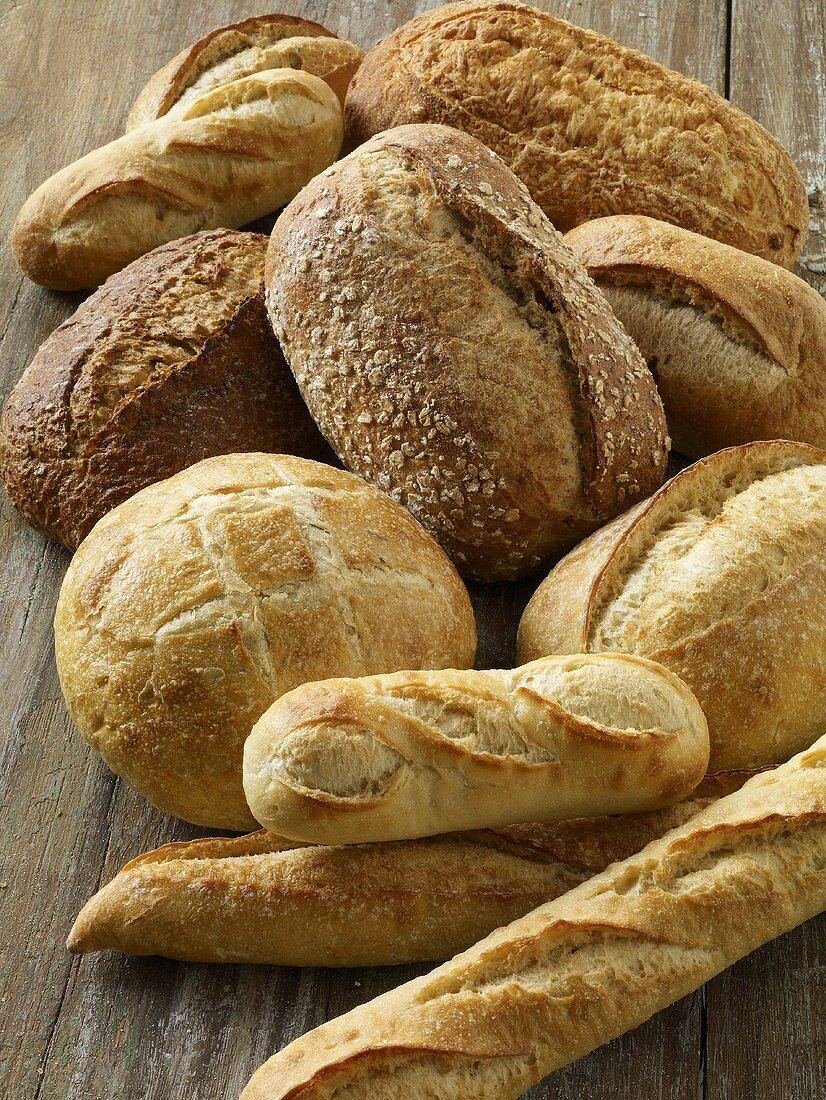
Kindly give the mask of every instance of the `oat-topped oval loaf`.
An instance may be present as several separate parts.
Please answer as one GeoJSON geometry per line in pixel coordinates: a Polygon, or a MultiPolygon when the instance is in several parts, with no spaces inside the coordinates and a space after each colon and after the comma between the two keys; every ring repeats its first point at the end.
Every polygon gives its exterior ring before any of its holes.
{"type": "Polygon", "coordinates": [[[586,220],[616,213],[640,213],[680,225],[790,267],[802,247],[809,221],[805,186],[784,148],[756,122],[711,89],[609,39],[514,0],[475,1],[438,7],[408,22],[369,51],[348,92],[345,111],[349,141],[358,142],[392,126],[416,122],[448,123],[468,132],[495,150],[514,170],[555,225],[563,232],[586,220]]]}
{"type": "Polygon", "coordinates": [[[154,75],[140,93],[129,114],[127,129],[132,129],[167,114],[178,114],[203,92],[241,77],[268,69],[286,68],[299,69],[320,77],[334,90],[342,105],[348,85],[364,54],[360,47],[337,37],[318,23],[298,17],[278,13],[251,18],[218,28],[179,53],[154,75]]]}
{"type": "Polygon", "coordinates": [[[135,492],[210,455],[246,451],[285,452],[320,458],[326,449],[279,349],[264,308],[262,283],[266,236],[220,229],[207,231],[161,246],[113,276],[46,340],[10,395],[0,422],[0,471],[11,499],[27,521],[74,549],[101,516],[135,492]]]}
{"type": "Polygon", "coordinates": [[[648,810],[671,804],[689,795],[705,773],[708,761],[708,729],[696,698],[677,677],[651,662],[623,655],[547,657],[514,670],[413,672],[304,685],[277,701],[255,725],[244,749],[244,788],[254,817],[269,830],[292,839],[331,844],[399,840],[464,829],[648,810]]]}
{"type": "Polygon", "coordinates": [[[753,767],[784,760],[826,732],[826,452],[788,441],[756,442],[716,453],[681,472],[652,497],[586,540],[554,568],[528,604],[518,630],[518,657],[527,662],[547,653],[598,652],[636,653],[664,664],[685,681],[697,696],[708,720],[711,743],[711,771],[753,767]]]}
{"type": "Polygon", "coordinates": [[[244,801],[241,773],[243,743],[254,723],[278,696],[306,681],[415,668],[465,667],[473,663],[476,633],[468,596],[457,574],[437,545],[401,507],[352,475],[320,463],[282,455],[244,454],[213,457],[137,494],[105,516],[84,541],[67,570],[54,620],[57,666],[71,718],[113,769],[161,809],[202,825],[241,829],[255,823],[244,801]]]}
{"type": "Polygon", "coordinates": [[[764,439],[794,439],[821,447],[826,445],[826,302],[817,291],[795,275],[763,259],[671,225],[644,217],[630,215],[598,219],[573,229],[565,239],[597,283],[653,371],[665,408],[674,448],[695,457],[731,445],[764,439]]]}
{"type": "Polygon", "coordinates": [[[311,182],[279,218],[271,238],[266,277],[268,308],[285,353],[316,421],[346,465],[404,504],[437,538],[463,572],[482,579],[513,578],[540,568],[605,520],[659,486],[664,473],[668,445],[661,403],[645,363],[599,292],[518,180],[491,151],[460,131],[440,126],[405,126],[378,136],[311,182]]]}

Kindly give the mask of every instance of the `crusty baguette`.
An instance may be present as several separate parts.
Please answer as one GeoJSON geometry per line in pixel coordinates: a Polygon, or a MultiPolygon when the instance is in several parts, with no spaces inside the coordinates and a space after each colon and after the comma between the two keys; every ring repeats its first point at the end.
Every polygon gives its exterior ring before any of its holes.
{"type": "Polygon", "coordinates": [[[47,180],[23,205],[12,232],[12,246],[17,261],[30,279],[55,289],[71,290],[94,286],[155,246],[202,229],[239,226],[285,205],[311,177],[331,163],[339,151],[342,137],[341,107],[334,93],[318,76],[282,68],[252,75],[203,93],[177,117],[161,118],[93,151],[47,180]]]}
{"type": "Polygon", "coordinates": [[[520,623],[516,645],[519,661],[534,660],[546,653],[599,652],[637,653],[667,666],[689,685],[702,706],[710,727],[712,771],[756,767],[781,762],[826,732],[826,451],[791,442],[769,441],[723,450],[685,469],[654,495],[581,544],[554,568],[530,600],[520,623]]]}
{"type": "Polygon", "coordinates": [[[237,838],[219,838],[169,844],[132,860],[82,908],[68,938],[68,950],[77,953],[114,949],[140,955],[154,954],[189,961],[344,967],[439,961],[461,952],[498,927],[573,888],[617,860],[627,858],[720,797],[740,787],[750,773],[723,773],[706,777],[691,797],[671,807],[647,813],[518,826],[385,844],[330,847],[300,845],[264,831],[237,838]]]}
{"type": "Polygon", "coordinates": [[[254,817],[273,833],[304,841],[332,844],[405,839],[464,829],[654,809],[684,799],[702,778],[708,764],[708,726],[697,702],[681,681],[658,665],[629,656],[581,656],[542,659],[514,670],[414,672],[303,685],[276,702],[254,726],[244,750],[244,789],[254,817]]]}
{"type": "Polygon", "coordinates": [[[776,264],[663,222],[631,215],[597,219],[570,231],[565,240],[590,273],[649,364],[662,397],[675,449],[697,457],[728,446],[763,439],[782,438],[826,446],[826,301],[813,287],[776,264]]]}
{"type": "Polygon", "coordinates": [[[513,1100],[534,1082],[626,1031],[699,986],[744,955],[826,908],[826,738],[774,772],[751,779],[741,790],[715,803],[642,851],[501,930],[438,969],[328,1023],[292,1043],[258,1070],[242,1094],[242,1100],[368,1100],[513,1100]]]}
{"type": "Polygon", "coordinates": [[[320,77],[334,90],[342,105],[348,85],[363,56],[363,52],[359,47],[336,36],[319,24],[305,19],[279,13],[254,17],[215,29],[178,54],[152,76],[137,98],[129,114],[127,129],[133,129],[170,113],[178,114],[195,98],[203,92],[250,74],[273,68],[299,69],[320,77]]]}

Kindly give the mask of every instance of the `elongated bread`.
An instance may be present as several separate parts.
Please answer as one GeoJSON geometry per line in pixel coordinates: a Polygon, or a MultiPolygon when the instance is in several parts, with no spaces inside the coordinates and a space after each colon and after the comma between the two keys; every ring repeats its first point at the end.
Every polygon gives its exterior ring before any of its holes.
{"type": "Polygon", "coordinates": [[[129,114],[127,129],[133,129],[168,114],[180,115],[189,104],[202,93],[245,76],[268,69],[287,68],[306,71],[321,78],[333,89],[343,106],[346,89],[363,56],[363,51],[357,46],[339,38],[319,24],[305,19],[279,13],[251,18],[218,28],[204,36],[174,57],[150,79],[137,98],[129,114]]]}
{"type": "Polygon", "coordinates": [[[663,401],[674,447],[686,455],[700,456],[727,446],[763,439],[787,438],[822,447],[826,444],[826,302],[817,291],[795,275],[767,261],[726,245],[653,219],[630,215],[599,219],[580,226],[566,235],[566,241],[597,283],[651,368],[663,401]]]}
{"type": "Polygon", "coordinates": [[[534,1082],[626,1031],[699,986],[749,952],[826,908],[826,738],[773,773],[758,776],[635,855],[494,934],[438,969],[332,1021],[292,1043],[258,1070],[242,1094],[242,1100],[403,1100],[412,1096],[437,1100],[514,1100],[534,1082]]]}
{"type": "Polygon", "coordinates": [[[636,653],[666,665],[691,687],[707,716],[711,741],[711,771],[756,767],[784,760],[826,732],[826,452],[795,443],[772,440],[721,451],[684,470],[652,497],[585,541],[553,569],[529,602],[519,626],[517,650],[520,661],[534,660],[544,653],[597,652],[636,653]]]}
{"type": "Polygon", "coordinates": [[[765,129],[713,90],[605,37],[513,0],[472,1],[437,7],[408,22],[368,52],[349,89],[345,107],[348,142],[359,142],[391,127],[414,122],[446,123],[468,132],[496,151],[522,180],[552,222],[564,232],[589,219],[620,213],[637,213],[668,221],[791,268],[802,246],[809,221],[805,185],[786,152],[765,129]]]}
{"type": "Polygon", "coordinates": [[[631,656],[581,656],[543,659],[515,670],[416,672],[305,685],[280,699],[255,725],[244,749],[244,789],[254,817],[271,832],[305,841],[336,844],[412,838],[463,829],[653,809],[684,799],[701,780],[708,762],[708,733],[702,710],[684,684],[660,666],[631,656]]]}
{"type": "Polygon", "coordinates": [[[626,858],[720,797],[740,787],[750,773],[724,773],[707,777],[689,798],[671,807],[647,813],[518,826],[385,844],[332,847],[299,845],[264,831],[237,838],[220,838],[170,844],[132,860],[82,908],[68,939],[68,950],[77,953],[114,949],[136,954],[156,954],[188,961],[228,962],[341,967],[440,961],[464,950],[499,926],[566,892],[617,860],[626,858]]]}
{"type": "Polygon", "coordinates": [[[97,285],[155,246],[202,229],[240,226],[286,204],[310,178],[334,160],[343,139],[341,109],[335,94],[320,78],[298,71],[280,68],[249,76],[203,93],[178,115],[143,126],[89,154],[52,176],[23,204],[12,233],[12,247],[19,265],[31,279],[54,289],[71,290],[97,285]]]}
{"type": "Polygon", "coordinates": [[[405,505],[435,536],[464,573],[487,580],[517,577],[552,561],[591,530],[661,484],[669,446],[661,402],[641,356],[566,245],[503,162],[471,137],[444,126],[406,126],[382,134],[312,181],[276,222],[266,264],[267,301],[274,327],[311,412],[344,463],[405,505]]]}

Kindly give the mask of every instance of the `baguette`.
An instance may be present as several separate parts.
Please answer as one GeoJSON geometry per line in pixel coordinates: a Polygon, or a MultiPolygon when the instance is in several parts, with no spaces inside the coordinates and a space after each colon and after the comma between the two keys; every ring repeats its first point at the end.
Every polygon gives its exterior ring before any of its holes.
{"type": "Polygon", "coordinates": [[[708,730],[700,707],[682,682],[657,665],[637,658],[616,655],[547,658],[511,671],[405,672],[393,675],[309,684],[282,697],[255,725],[244,749],[244,789],[254,817],[273,833],[304,841],[332,844],[405,839],[464,829],[654,809],[685,798],[705,774],[708,758],[708,730]]]}
{"type": "Polygon", "coordinates": [[[36,282],[54,289],[73,290],[94,286],[156,246],[202,229],[239,226],[285,205],[311,177],[335,160],[342,141],[342,115],[336,96],[320,78],[284,68],[252,75],[203,93],[180,114],[141,127],[87,155],[51,177],[23,204],[12,233],[12,249],[23,272],[36,282]]]}
{"type": "Polygon", "coordinates": [[[749,952],[826,908],[826,738],[770,774],[760,775],[634,855],[486,939],[428,975],[404,985],[301,1037],[259,1068],[242,1094],[242,1100],[403,1100],[412,1096],[437,1100],[513,1100],[537,1080],[630,1029],[699,986],[749,952]]]}
{"type": "Polygon", "coordinates": [[[573,888],[617,860],[624,859],[744,782],[749,773],[723,773],[705,778],[691,797],[673,806],[648,813],[519,826],[377,845],[330,847],[300,845],[264,831],[237,838],[216,838],[169,844],[133,859],[82,908],[66,944],[73,954],[113,949],[140,955],[160,955],[186,961],[223,962],[338,967],[441,961],[468,947],[498,927],[573,888]]]}
{"type": "Polygon", "coordinates": [[[719,452],[682,471],[648,501],[636,507],[584,542],[554,568],[526,606],[517,634],[518,660],[532,661],[547,653],[598,652],[636,653],[667,666],[695,692],[708,721],[711,744],[710,770],[749,769],[783,761],[826,732],[826,452],[788,441],[756,442],[719,452]]]}

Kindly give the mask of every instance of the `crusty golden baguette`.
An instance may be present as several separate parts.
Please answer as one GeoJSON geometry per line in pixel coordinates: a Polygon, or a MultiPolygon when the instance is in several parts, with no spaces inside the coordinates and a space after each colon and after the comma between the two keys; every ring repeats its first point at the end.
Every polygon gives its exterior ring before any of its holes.
{"type": "Polygon", "coordinates": [[[616,654],[549,657],[513,670],[408,672],[305,684],[278,699],[255,724],[244,749],[244,790],[253,816],[273,833],[305,841],[333,844],[406,839],[465,829],[654,809],[684,799],[705,774],[709,757],[706,720],[694,696],[677,677],[652,662],[616,654]]]}
{"type": "Polygon", "coordinates": [[[169,844],[133,859],[83,907],[69,935],[68,950],[80,953],[111,949],[142,955],[155,954],[187,961],[257,963],[343,967],[439,961],[467,948],[499,926],[564,893],[617,860],[628,857],[721,796],[737,789],[752,774],[731,772],[706,777],[691,797],[671,807],[647,813],[516,826],[377,845],[305,846],[263,831],[236,838],[219,838],[169,844]]]}
{"type": "Polygon", "coordinates": [[[164,118],[133,131],[64,168],[41,185],[21,208],[12,233],[12,249],[23,272],[36,282],[55,289],[73,290],[97,285],[130,262],[162,243],[203,229],[237,227],[283,206],[316,174],[332,162],[340,149],[343,129],[341,107],[333,91],[322,79],[299,71],[276,69],[248,76],[204,93],[176,117],[164,118]]]}
{"type": "Polygon", "coordinates": [[[826,908],[826,737],[777,770],[757,777],[630,858],[492,935],[436,970],[326,1024],[289,1045],[257,1071],[242,1094],[242,1100],[398,1100],[412,1096],[436,1100],[513,1100],[539,1079],[628,1030],[691,991],[755,948],[826,908]]]}

